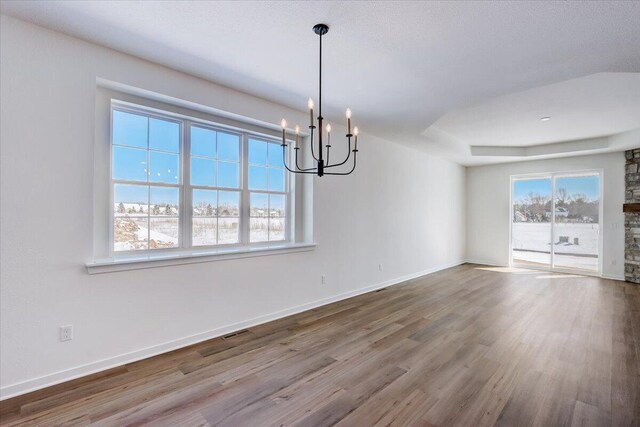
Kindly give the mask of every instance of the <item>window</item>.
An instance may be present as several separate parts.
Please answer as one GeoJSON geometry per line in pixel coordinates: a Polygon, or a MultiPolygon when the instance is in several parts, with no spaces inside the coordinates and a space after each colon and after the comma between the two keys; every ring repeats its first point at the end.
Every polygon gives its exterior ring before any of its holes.
{"type": "Polygon", "coordinates": [[[241,134],[236,134],[199,126],[194,125],[190,127],[191,154],[190,161],[190,176],[192,203],[192,246],[205,246],[225,244],[236,244],[241,242],[240,229],[240,160],[241,134]]]}
{"type": "Polygon", "coordinates": [[[113,109],[112,118],[112,170],[114,207],[113,224],[114,251],[142,250],[179,247],[180,243],[179,223],[180,203],[180,168],[181,126],[179,122],[147,116],[113,109]]]}
{"type": "Polygon", "coordinates": [[[285,172],[281,147],[267,141],[250,138],[248,142],[248,157],[249,161],[248,184],[250,192],[250,242],[256,242],[285,240],[286,213],[285,172]]]}
{"type": "Polygon", "coordinates": [[[111,108],[111,125],[112,241],[112,252],[121,253],[150,250],[170,250],[227,246],[266,245],[270,242],[285,242],[291,239],[287,228],[290,208],[289,178],[284,167],[282,147],[277,139],[240,129],[233,129],[198,119],[114,102],[111,108]]]}

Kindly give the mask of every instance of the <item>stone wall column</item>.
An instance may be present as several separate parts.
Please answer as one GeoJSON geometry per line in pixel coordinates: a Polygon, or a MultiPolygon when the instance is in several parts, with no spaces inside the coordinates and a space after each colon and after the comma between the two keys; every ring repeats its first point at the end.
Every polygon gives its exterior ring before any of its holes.
{"type": "MultiPolygon", "coordinates": [[[[625,280],[636,283],[640,283],[640,213],[632,212],[625,212],[625,280]]],[[[640,203],[640,148],[636,149],[625,151],[626,162],[625,185],[625,203],[640,203]]]]}

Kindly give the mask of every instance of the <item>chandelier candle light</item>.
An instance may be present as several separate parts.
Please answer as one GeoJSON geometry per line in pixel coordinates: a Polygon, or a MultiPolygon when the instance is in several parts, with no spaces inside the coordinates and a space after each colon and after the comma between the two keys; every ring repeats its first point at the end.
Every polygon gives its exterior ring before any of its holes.
{"type": "Polygon", "coordinates": [[[327,123],[326,128],[327,135],[325,149],[326,147],[326,161],[323,155],[323,130],[322,103],[322,36],[328,32],[329,28],[326,24],[318,24],[313,27],[313,31],[319,36],[320,41],[319,58],[319,92],[317,137],[318,143],[318,153],[317,157],[314,143],[314,134],[316,127],[314,121],[314,100],[309,97],[308,104],[310,119],[310,149],[317,166],[309,168],[301,168],[298,164],[298,152],[300,148],[299,141],[299,126],[295,126],[295,164],[290,168],[286,160],[286,129],[287,123],[284,117],[281,122],[282,132],[282,140],[283,160],[286,169],[292,173],[313,174],[321,177],[325,175],[349,175],[356,169],[356,161],[358,137],[358,126],[354,127],[352,134],[351,123],[352,112],[348,107],[346,111],[347,125],[347,134],[345,135],[347,139],[348,147],[346,158],[341,162],[330,164],[329,160],[331,145],[331,125],[327,123]],[[347,163],[351,157],[353,152],[353,159],[352,166],[350,170],[336,172],[326,171],[332,168],[341,166],[347,163]],[[352,150],[351,146],[351,139],[354,138],[354,146],[352,150]]]}

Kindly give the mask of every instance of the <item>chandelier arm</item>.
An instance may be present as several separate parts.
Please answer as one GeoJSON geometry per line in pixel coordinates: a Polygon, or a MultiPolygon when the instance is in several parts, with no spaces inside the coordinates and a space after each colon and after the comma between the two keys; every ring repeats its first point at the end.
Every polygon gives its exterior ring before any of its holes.
{"type": "MultiPolygon", "coordinates": [[[[290,169],[286,162],[286,145],[282,144],[283,154],[283,163],[287,171],[294,173],[317,174],[316,173],[316,172],[311,171],[311,169],[298,170],[294,170],[290,169]]],[[[297,149],[296,151],[296,168],[297,166],[297,149]]]]}
{"type": "Polygon", "coordinates": [[[287,164],[286,159],[286,144],[283,143],[282,145],[281,143],[283,155],[283,163],[286,169],[290,172],[294,172],[295,171],[291,170],[287,164]]]}
{"type": "Polygon", "coordinates": [[[314,171],[304,171],[292,170],[288,170],[292,173],[299,174],[307,174],[316,175],[318,174],[314,171]]]}
{"type": "Polygon", "coordinates": [[[295,149],[295,164],[296,170],[303,171],[309,171],[316,170],[318,169],[314,167],[308,168],[301,168],[298,163],[298,149],[295,149]]]}
{"type": "Polygon", "coordinates": [[[285,167],[289,172],[297,174],[309,174],[316,175],[317,173],[317,171],[313,170],[314,171],[308,170],[310,171],[304,170],[294,170],[290,169],[285,163],[285,167]]]}
{"type": "Polygon", "coordinates": [[[326,172],[325,175],[339,176],[343,176],[350,175],[355,170],[356,166],[356,151],[354,151],[353,164],[353,165],[350,171],[346,172],[326,172]]]}
{"type": "Polygon", "coordinates": [[[314,160],[319,161],[319,159],[315,154],[314,146],[313,141],[314,137],[313,139],[314,134],[315,126],[312,125],[308,127],[311,129],[310,136],[310,140],[311,152],[314,159],[314,160]]]}
{"type": "Polygon", "coordinates": [[[351,149],[351,137],[348,137],[348,154],[344,161],[342,161],[342,162],[330,165],[325,165],[325,168],[330,168],[343,165],[348,161],[351,155],[352,150],[351,149]]]}
{"type": "Polygon", "coordinates": [[[298,174],[306,174],[317,175],[317,173],[312,171],[305,171],[289,170],[291,173],[298,174]]]}

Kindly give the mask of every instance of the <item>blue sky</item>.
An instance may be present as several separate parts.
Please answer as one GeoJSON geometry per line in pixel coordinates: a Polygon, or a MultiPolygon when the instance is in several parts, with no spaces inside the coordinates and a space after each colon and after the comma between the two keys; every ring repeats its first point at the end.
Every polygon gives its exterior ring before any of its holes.
{"type": "MultiPolygon", "coordinates": [[[[142,115],[113,110],[113,120],[112,175],[114,179],[139,182],[176,184],[180,183],[180,123],[147,117],[142,115]]],[[[192,185],[217,187],[240,188],[240,136],[197,126],[190,126],[191,142],[190,177],[192,185]]],[[[249,143],[249,188],[260,190],[285,191],[285,179],[281,145],[250,138],[249,143]]],[[[114,196],[115,203],[166,204],[178,204],[178,190],[164,187],[152,187],[150,201],[148,187],[144,185],[116,185],[114,196]]],[[[194,204],[203,201],[216,205],[216,191],[202,191],[194,194],[194,204]]],[[[220,204],[236,204],[237,193],[220,191],[220,204]]]]}
{"type": "Polygon", "coordinates": [[[565,188],[570,195],[581,194],[585,194],[588,199],[594,200],[599,198],[600,186],[598,176],[583,176],[585,177],[561,178],[556,178],[556,188],[565,188]]]}
{"type": "Polygon", "coordinates": [[[178,205],[179,201],[179,191],[177,188],[165,187],[152,187],[150,188],[144,185],[132,185],[116,184],[114,190],[114,203],[121,203],[158,204],[165,204],[178,205]]]}
{"type": "MultiPolygon", "coordinates": [[[[578,177],[562,177],[556,178],[556,189],[565,188],[570,195],[583,194],[589,199],[593,200],[599,198],[599,176],[580,176],[578,177]]],[[[513,200],[520,200],[526,198],[529,193],[536,193],[549,196],[551,193],[551,179],[532,179],[528,180],[518,180],[514,181],[513,196],[513,200]]]]}

